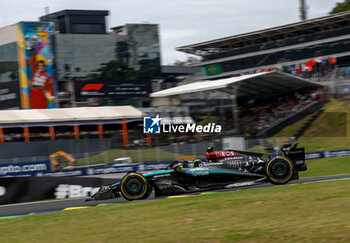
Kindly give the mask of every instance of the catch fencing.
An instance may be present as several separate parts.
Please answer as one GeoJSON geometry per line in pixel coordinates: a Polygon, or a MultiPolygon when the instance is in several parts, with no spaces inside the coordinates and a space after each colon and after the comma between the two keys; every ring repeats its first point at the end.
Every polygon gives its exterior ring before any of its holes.
{"type": "MultiPolygon", "coordinates": [[[[125,173],[131,171],[142,171],[162,170],[167,169],[169,165],[172,161],[168,161],[157,163],[135,163],[126,165],[106,166],[91,168],[72,169],[68,170],[52,171],[50,169],[50,161],[43,161],[45,162],[24,163],[20,164],[0,165],[0,177],[28,177],[32,176],[39,177],[65,177],[84,176],[99,175],[108,174],[125,173]]],[[[348,150],[341,150],[325,151],[306,153],[306,160],[350,156],[350,149],[348,150]]],[[[188,163],[183,163],[184,168],[189,165],[188,163]]],[[[273,153],[272,156],[276,156],[273,153]]]]}
{"type": "Polygon", "coordinates": [[[221,149],[221,140],[213,139],[208,139],[200,141],[190,142],[185,140],[181,140],[165,144],[154,144],[150,147],[145,144],[134,144],[127,146],[123,146],[111,139],[85,139],[83,140],[63,140],[53,141],[27,142],[20,142],[4,143],[0,144],[0,164],[24,163],[31,162],[46,161],[50,160],[50,155],[58,151],[64,151],[76,159],[76,165],[83,165],[100,164],[111,165],[115,163],[119,163],[123,158],[136,163],[139,162],[150,163],[183,159],[192,159],[204,157],[207,146],[214,146],[218,149],[221,149]]]}
{"type": "MultiPolygon", "coordinates": [[[[242,138],[241,144],[234,143],[223,145],[224,137],[218,138],[214,136],[200,141],[195,141],[181,140],[167,144],[154,144],[151,148],[144,144],[140,144],[133,146],[123,147],[119,147],[110,139],[93,139],[90,141],[80,141],[76,143],[70,141],[66,141],[67,146],[65,151],[63,146],[55,149],[47,149],[52,147],[52,145],[45,145],[45,143],[31,147],[32,142],[28,143],[25,149],[40,153],[30,156],[18,156],[15,154],[11,157],[0,156],[0,166],[22,163],[33,163],[45,161],[50,161],[50,153],[55,152],[60,148],[77,160],[73,164],[59,157],[57,160],[62,163],[62,167],[77,166],[85,166],[114,167],[112,166],[134,163],[150,164],[168,162],[176,160],[189,160],[205,158],[205,152],[209,146],[213,147],[217,150],[228,149],[246,150],[252,152],[273,154],[277,154],[280,148],[287,143],[294,144],[295,138],[290,138],[280,137],[265,139],[246,139],[242,138]],[[78,146],[75,148],[68,148],[71,146],[78,146]]],[[[347,150],[330,151],[310,153],[306,158],[324,158],[348,155],[347,150]]],[[[16,150],[16,143],[3,143],[0,147],[4,150],[4,146],[11,145],[5,148],[15,151],[19,151],[22,147],[18,145],[16,150]]]]}

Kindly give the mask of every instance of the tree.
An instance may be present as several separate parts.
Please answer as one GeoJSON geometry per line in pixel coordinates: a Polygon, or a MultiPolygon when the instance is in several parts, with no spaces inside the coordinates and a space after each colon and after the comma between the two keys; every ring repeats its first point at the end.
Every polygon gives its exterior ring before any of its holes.
{"type": "Polygon", "coordinates": [[[197,58],[192,56],[190,56],[186,59],[188,60],[183,61],[175,60],[173,65],[178,66],[189,66],[193,64],[199,63],[200,61],[201,60],[197,58]]]}
{"type": "Polygon", "coordinates": [[[344,2],[340,2],[336,3],[336,6],[331,10],[330,14],[332,14],[346,11],[350,10],[350,0],[344,0],[344,2]]]}

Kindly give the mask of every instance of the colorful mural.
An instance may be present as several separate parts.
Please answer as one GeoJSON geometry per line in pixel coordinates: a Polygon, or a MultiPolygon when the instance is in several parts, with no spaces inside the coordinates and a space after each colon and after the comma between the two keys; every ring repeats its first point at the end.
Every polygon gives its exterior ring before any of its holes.
{"type": "Polygon", "coordinates": [[[37,109],[56,108],[55,99],[57,91],[54,72],[54,53],[52,36],[53,36],[53,23],[33,22],[22,22],[17,25],[18,43],[18,60],[20,83],[21,109],[37,109]]]}

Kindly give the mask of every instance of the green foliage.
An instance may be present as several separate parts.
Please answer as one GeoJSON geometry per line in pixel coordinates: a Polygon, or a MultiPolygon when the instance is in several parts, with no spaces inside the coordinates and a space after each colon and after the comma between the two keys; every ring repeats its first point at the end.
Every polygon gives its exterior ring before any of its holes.
{"type": "Polygon", "coordinates": [[[336,6],[331,10],[330,14],[333,14],[346,11],[350,10],[350,0],[343,0],[345,1],[336,3],[336,6]]]}
{"type": "Polygon", "coordinates": [[[188,57],[185,61],[175,60],[175,62],[171,65],[180,66],[189,66],[193,64],[199,63],[200,61],[201,60],[195,57],[189,56],[191,57],[188,57]]]}
{"type": "Polygon", "coordinates": [[[113,60],[115,61],[109,61],[111,62],[101,64],[101,68],[97,69],[93,74],[88,75],[88,78],[94,80],[98,80],[96,79],[103,80],[134,80],[142,78],[142,74],[134,69],[129,67],[125,64],[119,61],[113,60]]]}

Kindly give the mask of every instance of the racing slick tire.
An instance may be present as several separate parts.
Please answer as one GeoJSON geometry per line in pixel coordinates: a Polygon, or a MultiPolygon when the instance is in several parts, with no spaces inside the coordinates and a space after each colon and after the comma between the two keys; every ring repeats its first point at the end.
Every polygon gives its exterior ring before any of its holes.
{"type": "Polygon", "coordinates": [[[142,199],[147,199],[151,194],[153,189],[151,185],[148,183],[148,188],[145,195],[140,199],[144,200],[142,199]]]}
{"type": "Polygon", "coordinates": [[[137,200],[146,199],[151,193],[152,189],[146,178],[142,175],[138,173],[133,172],[125,175],[122,179],[120,185],[120,192],[123,197],[127,200],[131,201],[132,200],[137,200]]]}
{"type": "Polygon", "coordinates": [[[266,166],[266,172],[268,180],[273,184],[285,184],[289,182],[291,180],[294,173],[294,167],[292,162],[288,159],[284,157],[276,157],[269,161],[266,166]]]}

